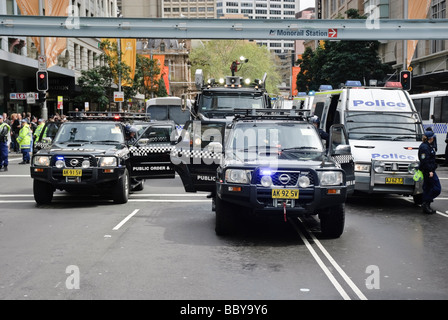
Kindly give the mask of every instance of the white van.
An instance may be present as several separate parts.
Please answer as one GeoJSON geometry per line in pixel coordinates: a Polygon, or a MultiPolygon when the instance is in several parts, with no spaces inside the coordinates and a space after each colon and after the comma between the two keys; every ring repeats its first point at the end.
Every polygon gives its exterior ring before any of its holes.
{"type": "Polygon", "coordinates": [[[355,191],[371,193],[399,194],[408,196],[412,195],[416,204],[421,204],[422,198],[422,182],[414,182],[413,175],[419,164],[418,157],[418,151],[423,132],[422,122],[419,114],[416,110],[408,93],[400,88],[394,87],[361,87],[359,82],[354,86],[347,86],[340,89],[317,92],[310,99],[311,114],[318,116],[321,120],[320,127],[326,131],[334,124],[345,124],[355,164],[355,191]]]}

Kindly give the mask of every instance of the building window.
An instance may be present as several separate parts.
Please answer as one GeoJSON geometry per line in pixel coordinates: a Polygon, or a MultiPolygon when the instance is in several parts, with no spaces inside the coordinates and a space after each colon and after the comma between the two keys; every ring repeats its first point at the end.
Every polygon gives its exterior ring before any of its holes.
{"type": "MultiPolygon", "coordinates": [[[[431,10],[431,18],[436,19],[445,19],[446,17],[446,0],[434,0],[432,1],[431,10]]],[[[431,48],[430,46],[431,53],[434,53],[445,50],[445,41],[443,40],[431,40],[431,48]]]]}

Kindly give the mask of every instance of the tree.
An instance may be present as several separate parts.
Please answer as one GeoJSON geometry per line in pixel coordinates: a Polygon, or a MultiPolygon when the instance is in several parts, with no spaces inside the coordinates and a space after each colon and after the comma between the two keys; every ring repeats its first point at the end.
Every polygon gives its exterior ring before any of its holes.
{"type": "MultiPolygon", "coordinates": [[[[329,84],[336,87],[348,80],[358,80],[367,85],[370,79],[383,80],[388,73],[392,72],[392,66],[382,63],[378,55],[379,41],[325,41],[323,46],[319,46],[316,50],[306,49],[301,59],[298,60],[301,70],[296,79],[299,91],[317,90],[321,84],[329,84]]],[[[365,16],[361,16],[357,10],[350,9],[346,11],[348,18],[355,19],[365,19],[365,16]]]]}
{"type": "Polygon", "coordinates": [[[233,61],[238,60],[242,55],[249,61],[238,67],[239,71],[234,75],[245,78],[256,79],[262,79],[266,71],[267,76],[266,87],[268,92],[275,94],[278,93],[277,85],[281,83],[276,61],[269,51],[265,46],[258,46],[255,42],[251,42],[242,40],[210,40],[212,41],[202,42],[203,46],[191,49],[190,60],[192,64],[192,73],[194,74],[197,69],[202,69],[205,78],[213,78],[218,79],[226,76],[231,75],[231,66],[233,61]]]}

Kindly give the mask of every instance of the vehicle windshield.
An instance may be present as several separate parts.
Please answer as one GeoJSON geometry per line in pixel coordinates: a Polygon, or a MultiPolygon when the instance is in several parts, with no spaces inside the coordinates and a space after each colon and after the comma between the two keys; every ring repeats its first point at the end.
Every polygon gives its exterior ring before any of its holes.
{"type": "Polygon", "coordinates": [[[349,135],[349,139],[370,140],[405,140],[420,141],[419,134],[422,133],[420,129],[421,124],[418,123],[418,115],[414,113],[376,112],[347,112],[346,119],[346,127],[349,135]]]}
{"type": "Polygon", "coordinates": [[[205,111],[225,111],[232,110],[236,108],[253,109],[257,109],[264,108],[263,103],[263,99],[261,95],[257,95],[244,93],[221,93],[220,94],[214,93],[204,93],[201,98],[200,105],[200,110],[204,112],[205,111]]]}
{"type": "Polygon", "coordinates": [[[286,123],[267,123],[254,122],[250,123],[243,123],[237,124],[231,132],[227,141],[226,151],[226,155],[241,161],[250,161],[268,158],[303,160],[315,160],[322,157],[325,150],[321,140],[316,130],[311,124],[303,123],[294,123],[290,122],[286,123]]]}
{"type": "Polygon", "coordinates": [[[62,125],[55,138],[55,143],[63,144],[72,143],[124,143],[124,136],[119,124],[115,123],[81,122],[67,122],[62,125]]]}

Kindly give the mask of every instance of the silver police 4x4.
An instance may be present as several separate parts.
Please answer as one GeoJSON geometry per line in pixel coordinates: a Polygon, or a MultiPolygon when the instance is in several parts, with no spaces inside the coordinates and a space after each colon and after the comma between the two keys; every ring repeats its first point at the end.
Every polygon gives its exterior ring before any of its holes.
{"type": "Polygon", "coordinates": [[[248,212],[252,214],[265,216],[272,215],[284,219],[305,214],[310,215],[318,215],[321,225],[321,231],[324,236],[337,238],[343,233],[345,221],[344,205],[347,194],[347,177],[353,176],[353,162],[344,125],[333,125],[330,130],[330,141],[328,151],[324,146],[317,130],[312,124],[300,117],[278,116],[239,116],[233,122],[224,147],[224,155],[217,170],[215,207],[216,219],[215,231],[219,235],[226,235],[232,232],[239,215],[248,212]]]}

